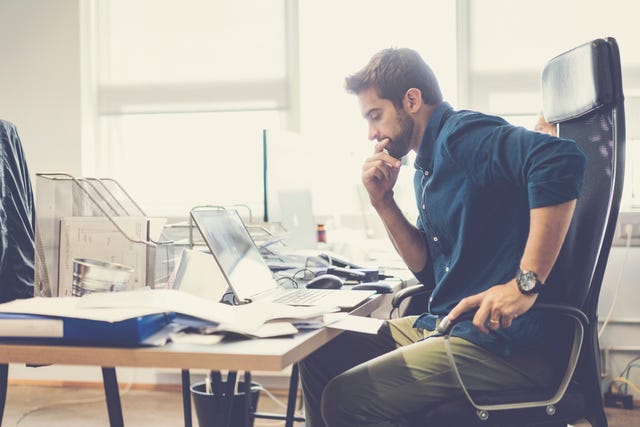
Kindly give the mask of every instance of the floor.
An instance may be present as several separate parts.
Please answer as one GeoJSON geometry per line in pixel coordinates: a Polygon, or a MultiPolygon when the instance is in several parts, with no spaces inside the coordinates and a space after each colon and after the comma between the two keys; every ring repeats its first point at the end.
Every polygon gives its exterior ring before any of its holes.
{"type": "MultiPolygon", "coordinates": [[[[53,426],[76,427],[93,426],[97,427],[108,426],[108,418],[102,389],[97,387],[68,387],[10,384],[2,426],[37,427],[53,426]]],[[[184,425],[180,392],[177,386],[169,390],[143,390],[137,389],[123,390],[121,394],[125,425],[129,427],[153,426],[158,427],[172,427],[184,425]]],[[[633,410],[615,409],[607,408],[609,427],[640,427],[640,406],[633,410]]],[[[262,391],[259,400],[259,411],[282,413],[285,400],[282,391],[272,398],[262,391]]],[[[274,420],[256,420],[254,427],[283,426],[285,422],[274,420]]],[[[198,426],[197,419],[194,411],[193,418],[193,427],[198,426]]],[[[302,427],[303,423],[297,423],[296,427],[302,427]]]]}
{"type": "MultiPolygon", "coordinates": [[[[100,387],[68,387],[9,384],[6,407],[1,427],[48,427],[53,426],[76,427],[86,426],[105,427],[109,425],[104,393],[100,387]]],[[[169,386],[170,390],[146,390],[134,389],[121,391],[121,399],[125,426],[130,427],[152,426],[157,427],[170,427],[183,426],[184,422],[181,397],[179,386],[169,386]]],[[[279,391],[276,396],[270,397],[266,395],[271,391],[261,391],[258,403],[258,411],[283,414],[286,400],[285,392],[279,391]]],[[[284,426],[284,421],[256,419],[254,427],[284,426]]],[[[194,409],[192,413],[193,427],[198,427],[197,417],[194,409]]],[[[296,427],[303,427],[304,423],[296,423],[296,427]]]]}

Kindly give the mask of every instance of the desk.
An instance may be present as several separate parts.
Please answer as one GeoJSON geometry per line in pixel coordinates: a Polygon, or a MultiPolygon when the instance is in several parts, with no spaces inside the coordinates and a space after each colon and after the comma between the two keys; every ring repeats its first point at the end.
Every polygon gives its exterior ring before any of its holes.
{"type": "MultiPolygon", "coordinates": [[[[293,337],[223,342],[210,346],[180,343],[170,343],[162,347],[130,348],[0,343],[0,422],[4,408],[7,390],[8,363],[21,363],[39,365],[56,364],[102,366],[110,421],[112,426],[123,426],[123,422],[114,367],[177,368],[183,370],[183,392],[184,388],[185,369],[196,369],[240,371],[248,372],[253,370],[272,371],[279,371],[299,361],[338,335],[340,331],[333,329],[323,328],[318,330],[300,333],[293,337]]],[[[367,316],[384,302],[384,295],[376,295],[351,312],[352,314],[367,316]]],[[[185,424],[190,423],[191,409],[190,396],[184,398],[185,424]]],[[[294,408],[290,408],[292,417],[294,408]]],[[[297,388],[297,377],[295,383],[297,388]]]]}

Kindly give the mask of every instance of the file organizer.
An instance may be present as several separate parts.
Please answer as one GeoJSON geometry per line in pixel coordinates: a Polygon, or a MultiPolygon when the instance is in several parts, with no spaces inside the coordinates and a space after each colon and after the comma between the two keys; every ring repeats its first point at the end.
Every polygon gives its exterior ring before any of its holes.
{"type": "Polygon", "coordinates": [[[65,173],[36,173],[36,225],[35,294],[39,296],[71,296],[73,265],[73,258],[87,258],[126,265],[134,269],[127,289],[146,287],[154,288],[167,287],[175,262],[175,252],[173,241],[166,239],[163,231],[164,219],[148,217],[140,207],[116,180],[105,178],[77,178],[65,173]]]}

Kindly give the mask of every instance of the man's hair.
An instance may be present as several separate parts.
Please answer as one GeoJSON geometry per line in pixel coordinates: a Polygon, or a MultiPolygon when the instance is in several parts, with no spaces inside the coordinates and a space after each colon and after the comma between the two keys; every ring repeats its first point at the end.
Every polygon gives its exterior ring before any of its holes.
{"type": "Polygon", "coordinates": [[[397,108],[401,107],[403,98],[407,90],[411,88],[418,88],[422,94],[423,102],[430,105],[436,105],[442,102],[442,94],[437,79],[431,69],[416,51],[406,48],[389,48],[376,53],[364,68],[346,78],[346,89],[349,93],[358,94],[365,89],[374,88],[380,98],[391,100],[397,108]]]}

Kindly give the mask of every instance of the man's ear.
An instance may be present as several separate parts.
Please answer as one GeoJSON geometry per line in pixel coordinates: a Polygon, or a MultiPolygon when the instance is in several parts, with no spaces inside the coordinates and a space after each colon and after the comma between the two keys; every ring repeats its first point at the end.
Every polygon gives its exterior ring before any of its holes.
{"type": "Polygon", "coordinates": [[[423,103],[422,95],[420,90],[416,88],[411,88],[406,91],[403,101],[408,112],[414,113],[418,111],[421,107],[423,103]]]}

